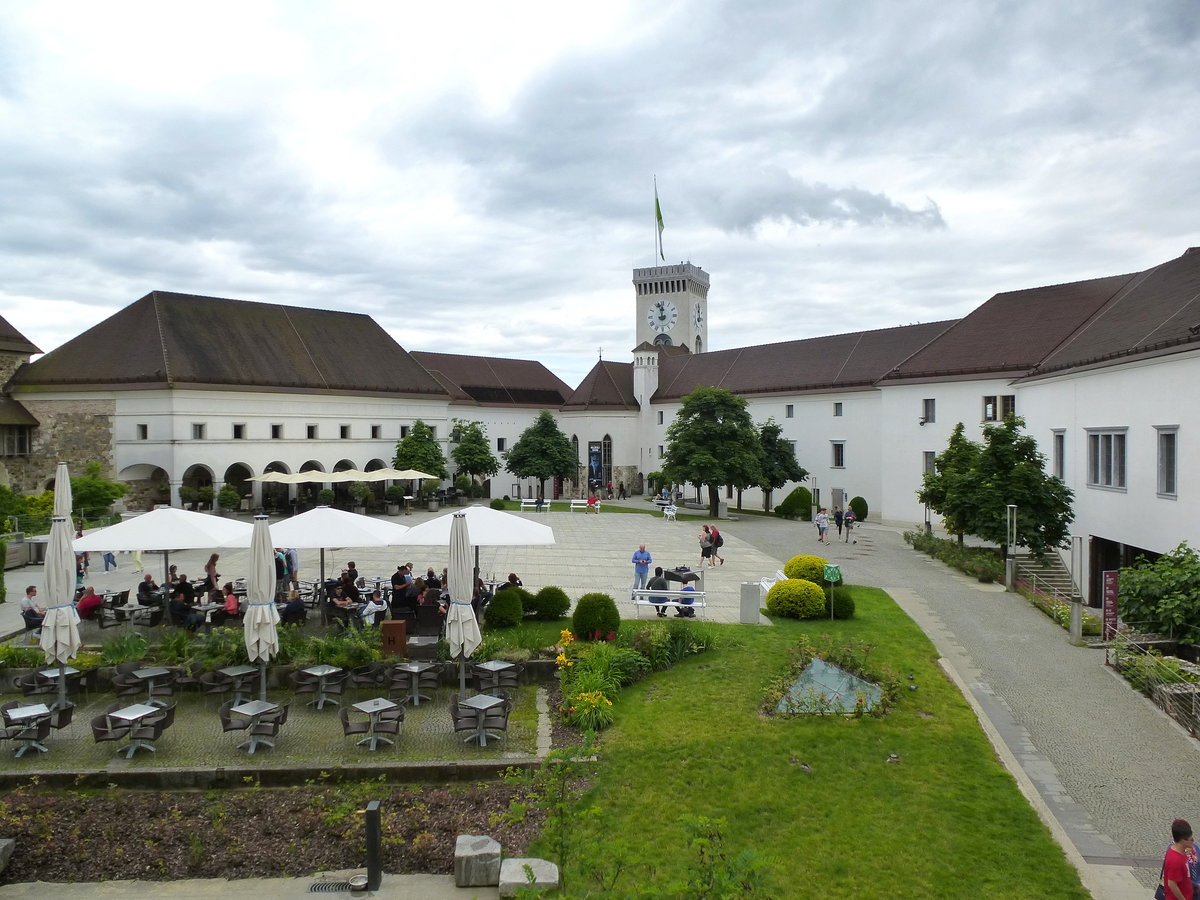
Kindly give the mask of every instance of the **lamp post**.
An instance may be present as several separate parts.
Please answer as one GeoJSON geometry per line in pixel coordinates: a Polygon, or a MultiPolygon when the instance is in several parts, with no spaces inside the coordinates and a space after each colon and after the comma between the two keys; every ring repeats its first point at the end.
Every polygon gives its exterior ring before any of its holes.
{"type": "Polygon", "coordinates": [[[1017,533],[1017,506],[1013,504],[1007,504],[1006,564],[1006,590],[1015,591],[1015,556],[1014,552],[1017,533]]]}
{"type": "Polygon", "coordinates": [[[930,513],[930,508],[928,503],[925,503],[924,508],[924,519],[925,533],[930,536],[932,532],[930,513]]]}
{"type": "Polygon", "coordinates": [[[1080,588],[1082,577],[1083,536],[1071,536],[1071,592],[1069,630],[1070,639],[1075,643],[1082,642],[1082,596],[1080,588]]]}

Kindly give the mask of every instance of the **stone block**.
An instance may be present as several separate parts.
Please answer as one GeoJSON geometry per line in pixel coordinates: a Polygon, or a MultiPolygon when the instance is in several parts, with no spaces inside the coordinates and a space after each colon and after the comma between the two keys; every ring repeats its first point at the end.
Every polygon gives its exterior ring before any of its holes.
{"type": "Polygon", "coordinates": [[[15,840],[10,838],[0,838],[0,873],[5,870],[15,850],[15,840]]]}
{"type": "Polygon", "coordinates": [[[559,874],[557,865],[549,861],[536,858],[509,858],[502,861],[499,877],[499,897],[515,897],[520,887],[529,886],[544,888],[556,888],[559,883],[559,874]],[[533,878],[531,882],[526,873],[526,866],[530,869],[533,878]]]}
{"type": "Polygon", "coordinates": [[[489,886],[498,884],[501,870],[501,847],[498,841],[488,836],[463,834],[457,836],[454,861],[454,869],[455,883],[457,887],[489,886]]]}

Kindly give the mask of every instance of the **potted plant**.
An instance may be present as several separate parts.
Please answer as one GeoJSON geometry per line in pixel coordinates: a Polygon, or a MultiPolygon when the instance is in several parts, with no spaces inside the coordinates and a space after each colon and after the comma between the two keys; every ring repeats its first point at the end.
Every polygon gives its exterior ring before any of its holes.
{"type": "Polygon", "coordinates": [[[223,514],[227,515],[231,515],[240,507],[241,498],[236,488],[231,485],[227,485],[222,488],[217,497],[219,506],[223,514]]]}
{"type": "Polygon", "coordinates": [[[319,505],[326,506],[332,506],[335,499],[335,493],[333,489],[329,488],[324,488],[319,490],[317,496],[319,505]]]}
{"type": "Polygon", "coordinates": [[[366,514],[366,504],[373,498],[369,487],[366,482],[352,482],[349,487],[349,492],[354,501],[353,511],[358,514],[366,514]]]}
{"type": "Polygon", "coordinates": [[[211,509],[211,505],[215,495],[214,489],[211,485],[198,488],[196,492],[199,504],[204,505],[211,509]]]}
{"type": "Polygon", "coordinates": [[[387,514],[390,516],[397,516],[404,501],[404,490],[399,484],[394,484],[385,490],[385,495],[387,502],[387,514]]]}
{"type": "Polygon", "coordinates": [[[428,510],[435,513],[439,508],[439,503],[437,499],[434,495],[440,483],[439,479],[432,478],[426,479],[422,482],[422,495],[428,498],[428,510]]]}
{"type": "Polygon", "coordinates": [[[194,508],[199,498],[199,493],[197,488],[184,484],[179,487],[178,491],[181,503],[187,508],[194,508]]]}

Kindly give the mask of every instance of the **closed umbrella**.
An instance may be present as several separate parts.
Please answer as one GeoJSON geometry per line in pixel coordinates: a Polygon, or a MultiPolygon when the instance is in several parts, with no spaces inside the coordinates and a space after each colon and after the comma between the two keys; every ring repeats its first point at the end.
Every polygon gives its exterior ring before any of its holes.
{"type": "Polygon", "coordinates": [[[474,572],[469,531],[466,513],[453,513],[449,542],[448,587],[450,600],[446,624],[446,630],[451,656],[459,657],[460,696],[465,696],[466,690],[465,659],[475,652],[481,642],[480,631],[471,601],[474,585],[474,572]]]}
{"type": "Polygon", "coordinates": [[[278,636],[277,627],[279,615],[274,603],[275,583],[274,551],[268,524],[268,516],[258,514],[255,518],[250,545],[249,572],[247,582],[247,607],[244,617],[244,634],[249,660],[259,664],[260,674],[260,699],[266,701],[266,668],[268,660],[278,652],[278,636]]]}
{"type": "Polygon", "coordinates": [[[67,706],[65,667],[67,662],[75,656],[80,646],[78,623],[79,618],[74,606],[76,561],[72,545],[72,531],[70,521],[72,502],[72,493],[66,462],[59,462],[56,471],[52,522],[48,540],[45,562],[45,583],[47,598],[47,611],[43,622],[40,643],[48,664],[58,663],[59,670],[57,707],[67,706]]]}

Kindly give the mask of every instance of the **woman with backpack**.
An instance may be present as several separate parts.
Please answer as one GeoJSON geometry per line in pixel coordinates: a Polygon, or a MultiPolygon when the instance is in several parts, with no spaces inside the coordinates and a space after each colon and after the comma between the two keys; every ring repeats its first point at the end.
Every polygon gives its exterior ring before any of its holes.
{"type": "Polygon", "coordinates": [[[723,538],[715,524],[709,528],[709,532],[712,539],[712,545],[711,556],[719,560],[719,564],[723,566],[724,559],[718,552],[719,548],[723,546],[723,538]]]}

